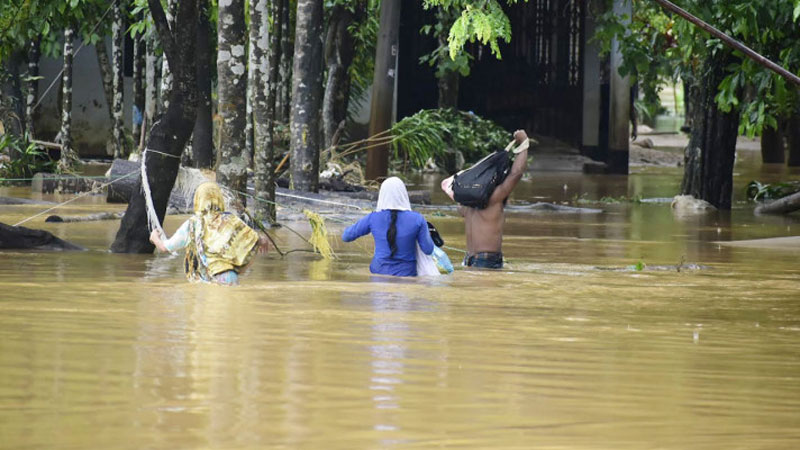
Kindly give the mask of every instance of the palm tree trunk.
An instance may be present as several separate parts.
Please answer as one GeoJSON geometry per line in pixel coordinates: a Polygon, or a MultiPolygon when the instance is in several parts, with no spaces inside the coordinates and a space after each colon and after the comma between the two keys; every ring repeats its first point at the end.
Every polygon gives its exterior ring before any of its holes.
{"type": "Polygon", "coordinates": [[[74,30],[71,26],[67,26],[64,31],[64,45],[63,54],[64,68],[62,76],[62,108],[61,119],[60,142],[62,149],[58,165],[59,172],[67,172],[72,170],[74,163],[78,160],[78,156],[72,148],[71,124],[72,98],[73,47],[74,30]]]}
{"type": "Polygon", "coordinates": [[[270,41],[269,62],[268,66],[269,70],[267,85],[267,114],[268,120],[266,150],[263,167],[265,185],[262,194],[264,198],[268,199],[271,203],[266,204],[266,217],[272,223],[276,222],[275,193],[275,146],[276,142],[275,131],[275,126],[277,115],[277,102],[279,78],[279,65],[281,57],[281,49],[280,45],[283,29],[279,24],[281,17],[281,10],[288,8],[288,0],[273,1],[271,12],[274,26],[270,41]]]}
{"type": "Polygon", "coordinates": [[[151,128],[155,121],[158,111],[158,103],[159,105],[158,95],[159,75],[161,66],[158,62],[158,58],[155,52],[157,47],[157,32],[151,31],[146,40],[146,55],[145,92],[145,109],[144,120],[146,128],[151,128]]]}
{"type": "MultiPolygon", "coordinates": [[[[254,179],[257,186],[259,175],[258,163],[259,154],[263,152],[266,138],[267,117],[266,94],[266,83],[269,46],[269,19],[268,12],[270,0],[251,0],[249,6],[250,23],[249,38],[248,87],[247,122],[246,136],[250,141],[247,146],[249,154],[253,157],[254,165],[254,179]]],[[[256,206],[257,218],[259,206],[256,206]]]]}
{"type": "Polygon", "coordinates": [[[320,37],[322,33],[323,9],[322,0],[298,0],[296,23],[295,42],[292,81],[292,100],[290,134],[291,153],[290,162],[291,183],[294,189],[317,192],[318,188],[319,170],[319,115],[322,93],[322,41],[320,37]]]}
{"type": "Polygon", "coordinates": [[[291,0],[282,0],[281,5],[280,16],[281,38],[280,46],[281,50],[278,93],[277,102],[277,120],[284,124],[289,122],[291,106],[291,90],[292,68],[294,48],[294,39],[292,32],[294,29],[291,22],[291,0]]]}
{"type": "Polygon", "coordinates": [[[41,55],[40,44],[40,39],[37,38],[32,41],[30,47],[28,55],[28,81],[26,101],[25,122],[28,134],[32,140],[35,136],[35,128],[34,124],[36,115],[34,108],[38,99],[39,71],[39,60],[41,55]]]}
{"type": "MultiPolygon", "coordinates": [[[[217,167],[217,181],[223,186],[241,193],[246,191],[246,171],[249,166],[249,159],[245,149],[246,106],[247,86],[247,64],[245,52],[246,38],[244,22],[244,0],[231,0],[219,5],[217,70],[218,76],[218,112],[221,121],[219,133],[219,159],[217,167]]],[[[242,194],[238,195],[244,200],[242,194]]]]}
{"type": "MultiPolygon", "coordinates": [[[[168,108],[173,84],[173,77],[168,58],[162,56],[161,79],[159,98],[159,112],[163,112],[168,108]]],[[[177,7],[177,0],[168,0],[167,2],[166,19],[171,28],[175,26],[175,14],[177,7]]]]}
{"type": "Polygon", "coordinates": [[[114,158],[123,158],[127,154],[125,142],[124,113],[124,85],[123,68],[124,60],[123,55],[125,23],[123,12],[126,10],[125,0],[118,0],[114,9],[114,18],[112,26],[112,57],[113,61],[112,70],[112,77],[113,81],[112,88],[112,114],[113,118],[112,135],[112,145],[114,158]]]}
{"type": "Polygon", "coordinates": [[[134,46],[133,69],[133,110],[131,128],[134,145],[134,149],[138,147],[139,138],[140,138],[145,108],[145,93],[144,82],[146,67],[145,59],[146,57],[146,39],[140,34],[135,37],[134,46]]]}
{"type": "MultiPolygon", "coordinates": [[[[259,198],[266,198],[268,189],[268,170],[269,162],[268,131],[270,119],[268,112],[267,97],[269,65],[270,42],[269,23],[269,3],[275,4],[276,0],[253,0],[250,4],[250,18],[251,22],[250,37],[250,61],[251,99],[252,113],[247,116],[252,117],[254,146],[253,159],[254,166],[253,177],[255,192],[255,196],[259,198]]],[[[255,216],[260,220],[267,219],[269,215],[269,205],[263,202],[256,201],[254,205],[255,216]]]]}
{"type": "Polygon", "coordinates": [[[197,71],[198,93],[197,115],[192,136],[192,154],[195,166],[199,168],[210,168],[214,165],[213,138],[212,103],[211,64],[211,34],[212,30],[210,25],[208,0],[200,0],[199,20],[197,34],[197,71]]]}

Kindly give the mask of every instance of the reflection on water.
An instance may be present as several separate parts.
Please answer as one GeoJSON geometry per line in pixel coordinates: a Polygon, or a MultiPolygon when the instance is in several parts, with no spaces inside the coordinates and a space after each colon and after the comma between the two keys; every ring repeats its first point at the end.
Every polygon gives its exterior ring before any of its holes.
{"type": "MultiPolygon", "coordinates": [[[[796,251],[730,248],[714,242],[798,234],[798,217],[754,217],[740,190],[751,179],[779,176],[757,167],[739,166],[734,211],[699,217],[675,217],[664,203],[595,204],[601,214],[509,213],[504,246],[509,266],[501,272],[463,271],[435,280],[400,280],[369,275],[370,243],[334,245],[340,259],[329,263],[303,252],[260,258],[236,288],[186,283],[181,270],[182,256],[107,254],[119,221],[46,225],[40,217],[27,225],[44,228],[91,249],[80,253],[4,252],[0,257],[0,435],[3,448],[376,448],[399,446],[497,448],[796,448],[800,441],[800,294],[800,265],[796,251]],[[654,269],[691,263],[707,266],[705,270],[621,270],[640,262],[654,269]]],[[[575,197],[672,197],[681,179],[677,169],[646,169],[627,178],[537,173],[514,194],[514,202],[569,202],[575,197]]],[[[424,210],[452,249],[464,248],[463,224],[450,207],[424,210]]],[[[83,214],[118,208],[91,197],[67,207],[61,214],[83,214]]],[[[39,206],[0,206],[0,222],[13,223],[41,210],[39,206]]],[[[283,250],[303,247],[303,241],[282,228],[274,232],[283,250]]],[[[439,184],[432,176],[415,180],[416,188],[439,184]]],[[[186,217],[169,217],[164,228],[173,231],[186,217]]],[[[457,250],[448,250],[453,261],[461,260],[457,250]]]]}

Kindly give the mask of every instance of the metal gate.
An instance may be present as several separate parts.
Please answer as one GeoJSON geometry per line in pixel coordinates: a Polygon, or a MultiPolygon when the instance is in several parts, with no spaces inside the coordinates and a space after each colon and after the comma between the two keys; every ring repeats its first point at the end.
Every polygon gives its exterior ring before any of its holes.
{"type": "Polygon", "coordinates": [[[554,136],[575,144],[580,144],[582,130],[583,94],[583,54],[585,46],[584,23],[587,0],[530,0],[505,8],[512,25],[512,39],[509,44],[501,46],[502,60],[498,60],[486,50],[474,48],[470,50],[475,59],[470,77],[462,79],[459,105],[461,109],[469,109],[494,120],[511,129],[523,127],[538,134],[554,136]]]}

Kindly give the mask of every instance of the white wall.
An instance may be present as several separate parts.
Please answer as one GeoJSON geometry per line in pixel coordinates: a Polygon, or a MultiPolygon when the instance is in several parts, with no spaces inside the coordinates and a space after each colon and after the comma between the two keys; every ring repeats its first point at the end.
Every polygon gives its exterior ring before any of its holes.
{"type": "MultiPolygon", "coordinates": [[[[95,49],[93,45],[86,45],[76,54],[73,61],[73,117],[72,128],[74,145],[81,157],[108,157],[107,144],[111,137],[111,125],[95,49]]],[[[38,117],[36,128],[38,138],[51,141],[59,131],[61,111],[57,104],[61,82],[57,81],[46,95],[45,91],[59,74],[63,66],[63,59],[44,57],[40,61],[40,75],[45,78],[39,80],[39,96],[45,95],[37,111],[38,117]]],[[[132,111],[132,77],[125,77],[124,89],[125,105],[125,126],[130,131],[132,111]]],[[[109,37],[105,43],[110,58],[111,55],[111,42],[109,37]]],[[[81,40],[76,40],[73,47],[77,50],[81,44],[81,40]]]]}

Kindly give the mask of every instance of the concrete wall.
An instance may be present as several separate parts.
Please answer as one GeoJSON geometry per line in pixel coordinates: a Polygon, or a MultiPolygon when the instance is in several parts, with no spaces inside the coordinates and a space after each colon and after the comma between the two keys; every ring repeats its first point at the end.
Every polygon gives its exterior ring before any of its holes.
{"type": "MultiPolygon", "coordinates": [[[[94,46],[86,45],[75,55],[73,63],[73,112],[72,120],[73,143],[81,157],[108,157],[107,144],[111,137],[111,125],[98,62],[94,46]]],[[[61,112],[58,103],[61,85],[58,79],[48,93],[44,92],[58,76],[63,66],[63,59],[44,57],[40,61],[40,75],[44,78],[38,81],[40,96],[44,96],[37,111],[38,119],[36,124],[37,138],[45,140],[53,140],[60,129],[60,120],[61,112]]],[[[124,89],[125,107],[125,124],[129,134],[131,129],[132,105],[132,77],[125,77],[124,89]]],[[[111,56],[111,42],[109,38],[105,43],[109,57],[111,56]]],[[[76,40],[73,47],[77,50],[81,44],[81,40],[76,40]]]]}
{"type": "MultiPolygon", "coordinates": [[[[587,13],[584,20],[585,34],[583,88],[583,120],[582,143],[583,147],[594,150],[600,147],[600,138],[599,134],[601,99],[601,59],[599,55],[600,49],[598,44],[590,38],[594,37],[595,27],[595,18],[593,14],[587,13]]],[[[596,7],[596,1],[586,1],[590,12],[596,7]]]]}

